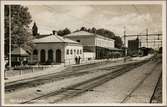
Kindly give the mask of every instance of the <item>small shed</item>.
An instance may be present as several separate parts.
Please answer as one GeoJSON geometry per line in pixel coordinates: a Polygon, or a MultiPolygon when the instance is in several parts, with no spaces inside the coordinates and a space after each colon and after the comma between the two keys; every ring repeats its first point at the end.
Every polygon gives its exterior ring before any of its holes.
{"type": "Polygon", "coordinates": [[[19,47],[17,48],[15,48],[11,53],[11,58],[12,66],[19,65],[26,65],[24,64],[28,63],[28,59],[29,55],[23,48],[19,47]]]}

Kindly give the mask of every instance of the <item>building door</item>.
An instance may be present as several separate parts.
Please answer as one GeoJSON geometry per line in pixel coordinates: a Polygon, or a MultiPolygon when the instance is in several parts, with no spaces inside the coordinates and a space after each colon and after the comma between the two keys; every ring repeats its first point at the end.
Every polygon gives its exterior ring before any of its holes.
{"type": "Polygon", "coordinates": [[[41,63],[44,63],[45,61],[45,50],[41,50],[40,55],[40,59],[41,63]]]}
{"type": "Polygon", "coordinates": [[[48,62],[51,63],[53,62],[53,50],[50,49],[48,52],[48,62]]]}
{"type": "Polygon", "coordinates": [[[53,50],[50,49],[48,52],[48,62],[51,63],[53,62],[53,50]]]}
{"type": "Polygon", "coordinates": [[[58,49],[56,51],[56,61],[57,63],[61,63],[61,51],[62,50],[58,49]]]}
{"type": "Polygon", "coordinates": [[[32,58],[33,62],[37,62],[38,60],[38,50],[36,48],[33,52],[33,60],[32,58]]]}

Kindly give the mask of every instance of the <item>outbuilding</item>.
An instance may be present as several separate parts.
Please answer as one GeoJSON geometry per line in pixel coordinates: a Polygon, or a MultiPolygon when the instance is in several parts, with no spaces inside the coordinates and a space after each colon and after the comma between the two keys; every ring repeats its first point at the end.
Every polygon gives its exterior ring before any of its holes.
{"type": "Polygon", "coordinates": [[[29,54],[22,48],[20,47],[16,48],[11,52],[11,60],[12,66],[23,65],[28,63],[29,54]]]}

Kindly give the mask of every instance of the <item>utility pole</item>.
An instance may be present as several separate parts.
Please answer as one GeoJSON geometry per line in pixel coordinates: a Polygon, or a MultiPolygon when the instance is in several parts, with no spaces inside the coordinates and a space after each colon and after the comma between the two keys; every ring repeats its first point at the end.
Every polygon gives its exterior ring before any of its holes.
{"type": "Polygon", "coordinates": [[[11,68],[11,5],[9,5],[9,56],[8,60],[9,64],[9,71],[11,68]]]}
{"type": "Polygon", "coordinates": [[[125,53],[125,57],[126,55],[126,28],[124,26],[124,41],[125,53]]]}
{"type": "MultiPolygon", "coordinates": [[[[148,44],[150,43],[154,43],[153,46],[154,44],[154,48],[160,48],[160,44],[162,47],[162,38],[160,38],[160,35],[162,37],[162,34],[160,33],[152,33],[148,34],[148,30],[146,30],[146,34],[126,34],[126,37],[143,37],[141,36],[145,37],[146,42],[145,41],[143,42],[141,39],[140,43],[140,48],[142,44],[141,43],[146,43],[147,46],[148,49],[148,44]],[[151,37],[154,37],[154,40],[153,38],[152,41],[148,41],[152,39],[147,38],[149,37],[147,36],[151,37]],[[160,40],[161,41],[156,41],[156,40],[160,40]],[[156,38],[157,37],[159,38],[156,38]]],[[[125,33],[124,34],[125,36],[125,33]]],[[[146,46],[145,45],[145,47],[146,47],[146,46]]]]}
{"type": "Polygon", "coordinates": [[[137,35],[137,41],[138,45],[137,54],[139,55],[140,44],[139,35],[137,35]]]}
{"type": "MultiPolygon", "coordinates": [[[[159,42],[158,44],[158,50],[159,48],[159,42]]],[[[158,41],[159,39],[159,34],[158,36],[158,41]]]]}
{"type": "Polygon", "coordinates": [[[126,47],[126,27],[124,25],[124,55],[125,59],[124,57],[124,62],[126,62],[126,54],[127,56],[126,47]]]}
{"type": "MultiPolygon", "coordinates": [[[[162,47],[162,41],[160,43],[160,47],[159,46],[158,44],[158,48],[159,48],[162,47]]],[[[160,40],[160,35],[158,33],[158,40],[160,40]]]]}
{"type": "Polygon", "coordinates": [[[154,38],[154,45],[153,46],[155,51],[155,36],[154,38]]]}
{"type": "Polygon", "coordinates": [[[146,30],[146,39],[147,49],[148,47],[148,27],[146,30]]]}

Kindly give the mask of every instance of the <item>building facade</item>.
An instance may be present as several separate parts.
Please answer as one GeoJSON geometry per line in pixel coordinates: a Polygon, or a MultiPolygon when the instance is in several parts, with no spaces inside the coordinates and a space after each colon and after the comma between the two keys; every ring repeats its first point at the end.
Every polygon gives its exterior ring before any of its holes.
{"type": "Polygon", "coordinates": [[[108,54],[112,54],[110,53],[115,50],[112,49],[116,49],[114,47],[114,40],[109,38],[107,38],[97,34],[91,33],[84,31],[78,31],[80,32],[76,32],[66,35],[65,37],[78,42],[82,44],[83,46],[83,50],[86,54],[86,52],[90,54],[91,53],[93,53],[92,56],[93,57],[97,59],[106,58],[110,55],[108,54]]]}
{"type": "Polygon", "coordinates": [[[128,40],[128,55],[137,55],[139,53],[140,43],[139,39],[138,38],[134,40],[128,40]]]}
{"type": "Polygon", "coordinates": [[[61,37],[55,34],[53,35],[51,35],[36,39],[33,40],[35,47],[31,55],[31,62],[34,63],[46,64],[63,63],[75,63],[75,57],[79,57],[83,58],[83,49],[82,45],[75,41],[69,40],[71,39],[61,37]]]}

